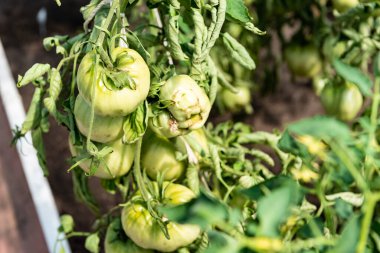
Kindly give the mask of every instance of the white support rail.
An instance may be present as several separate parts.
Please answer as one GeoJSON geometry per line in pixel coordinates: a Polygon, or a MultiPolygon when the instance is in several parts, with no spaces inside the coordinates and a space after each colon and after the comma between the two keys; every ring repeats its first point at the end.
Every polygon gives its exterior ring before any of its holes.
{"type": "MultiPolygon", "coordinates": [[[[22,166],[37,213],[48,248],[50,253],[55,253],[54,250],[58,251],[62,246],[66,253],[71,253],[71,250],[67,241],[67,240],[60,241],[56,246],[58,235],[58,228],[60,225],[59,216],[52,192],[47,180],[44,176],[38,162],[36,151],[30,143],[31,137],[28,132],[25,139],[21,139],[17,144],[17,149],[22,166]]],[[[26,116],[25,110],[23,106],[21,97],[17,89],[8,63],[6,57],[4,49],[0,39],[0,94],[8,120],[11,129],[17,126],[21,126],[26,116]]]]}

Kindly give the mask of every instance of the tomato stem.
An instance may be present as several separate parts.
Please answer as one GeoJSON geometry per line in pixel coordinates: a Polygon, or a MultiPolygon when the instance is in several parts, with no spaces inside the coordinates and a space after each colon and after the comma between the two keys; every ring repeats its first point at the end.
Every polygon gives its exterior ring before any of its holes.
{"type": "Polygon", "coordinates": [[[110,24],[112,19],[115,12],[119,6],[119,0],[113,0],[107,17],[103,25],[101,27],[105,29],[100,29],[100,34],[96,42],[97,46],[101,47],[105,38],[105,34],[104,30],[107,30],[110,24]]]}

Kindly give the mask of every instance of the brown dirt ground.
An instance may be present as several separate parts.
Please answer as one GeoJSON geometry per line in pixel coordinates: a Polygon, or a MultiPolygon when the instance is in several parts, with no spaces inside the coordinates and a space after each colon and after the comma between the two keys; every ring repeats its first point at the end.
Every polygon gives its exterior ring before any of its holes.
{"type": "MultiPolygon", "coordinates": [[[[25,72],[35,62],[56,64],[58,60],[54,52],[45,52],[42,46],[43,37],[38,34],[38,26],[35,20],[35,16],[39,8],[44,4],[48,7],[49,13],[48,35],[59,34],[73,34],[81,28],[81,18],[78,11],[80,4],[87,1],[64,0],[62,9],[55,7],[54,1],[2,0],[0,4],[0,36],[6,51],[14,77],[25,72]]],[[[286,124],[295,120],[323,112],[319,100],[312,91],[310,83],[301,83],[291,82],[287,74],[286,67],[283,67],[281,82],[274,93],[265,96],[254,94],[253,104],[255,111],[253,115],[236,118],[252,125],[255,130],[262,130],[271,131],[275,129],[283,129],[286,124]]],[[[57,126],[52,120],[51,130],[45,137],[48,165],[50,172],[49,180],[61,215],[67,213],[73,215],[76,220],[76,230],[88,230],[95,216],[83,205],[75,200],[72,189],[72,182],[71,175],[67,173],[69,153],[67,142],[67,131],[63,127],[57,126]]],[[[98,196],[100,202],[106,206],[113,206],[116,202],[115,198],[101,191],[98,180],[92,180],[91,186],[98,196]]],[[[29,86],[20,89],[25,107],[27,107],[31,99],[33,88],[29,86]]],[[[85,252],[82,239],[71,239],[70,243],[74,252],[85,252]]],[[[224,115],[215,120],[219,121],[231,118],[231,115],[224,115]]]]}

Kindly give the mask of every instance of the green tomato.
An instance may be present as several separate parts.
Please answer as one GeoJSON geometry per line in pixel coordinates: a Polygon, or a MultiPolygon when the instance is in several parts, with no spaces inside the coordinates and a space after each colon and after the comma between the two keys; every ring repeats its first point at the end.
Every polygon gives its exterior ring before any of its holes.
{"type": "Polygon", "coordinates": [[[313,78],[313,89],[316,95],[319,96],[320,96],[321,93],[326,84],[327,84],[328,80],[329,79],[322,77],[324,76],[318,75],[313,78]]]}
{"type": "Polygon", "coordinates": [[[363,98],[361,93],[359,89],[355,84],[348,82],[342,83],[330,83],[325,86],[322,91],[321,96],[321,102],[325,109],[327,114],[332,115],[343,121],[349,121],[354,119],[360,110],[363,104],[363,98]]]}
{"type": "Polygon", "coordinates": [[[171,115],[168,111],[162,110],[159,114],[154,116],[154,117],[149,118],[149,125],[150,129],[158,135],[163,137],[170,138],[171,138],[185,134],[190,131],[187,129],[180,129],[178,126],[178,122],[171,115]]]}
{"type": "MultiPolygon", "coordinates": [[[[123,144],[122,139],[118,139],[114,141],[106,144],[97,143],[96,145],[99,150],[102,149],[105,145],[111,147],[114,151],[104,157],[104,162],[101,162],[99,166],[94,175],[94,176],[105,179],[110,179],[122,176],[126,174],[131,168],[134,160],[135,149],[135,145],[131,145],[123,144]]],[[[84,151],[83,147],[79,146],[74,146],[71,141],[71,138],[69,138],[69,145],[71,153],[74,156],[80,155],[84,151]]],[[[91,160],[87,160],[79,164],[79,165],[85,172],[89,173],[91,165],[91,160]]]]}
{"type": "MultiPolygon", "coordinates": [[[[123,117],[113,117],[101,116],[94,113],[94,118],[91,135],[91,140],[98,142],[105,143],[109,142],[121,137],[123,128],[123,117]]],[[[91,113],[91,107],[84,99],[81,95],[78,95],[75,102],[74,110],[74,114],[77,126],[80,132],[87,137],[89,132],[89,128],[91,113]]]]}
{"type": "Polygon", "coordinates": [[[173,143],[171,143],[168,139],[160,137],[150,131],[148,131],[144,136],[142,147],[141,156],[141,163],[142,167],[146,172],[148,176],[154,180],[156,180],[158,175],[163,175],[164,180],[170,181],[175,180],[181,177],[185,170],[186,166],[186,162],[177,160],[176,154],[177,150],[173,143]]]}
{"type": "Polygon", "coordinates": [[[322,62],[317,49],[313,45],[301,46],[296,45],[292,45],[285,49],[285,59],[290,69],[295,75],[303,77],[313,77],[321,71],[322,67],[322,62]]]}
{"type": "Polygon", "coordinates": [[[341,13],[345,12],[350,9],[354,7],[359,4],[359,0],[333,0],[333,5],[336,10],[341,13]]]}
{"type": "MultiPolygon", "coordinates": [[[[123,228],[128,237],[132,239],[138,246],[148,249],[153,249],[162,252],[171,252],[190,244],[200,235],[201,231],[199,226],[191,224],[179,224],[168,221],[167,227],[170,239],[167,239],[161,230],[159,225],[150,214],[144,202],[142,201],[136,201],[134,202],[128,202],[122,211],[122,222],[123,228]]],[[[164,190],[162,204],[171,206],[183,204],[188,202],[195,197],[195,194],[188,188],[182,185],[166,182],[163,183],[164,190]]],[[[153,185],[157,188],[157,184],[153,185]]]]}
{"type": "Polygon", "coordinates": [[[206,157],[210,156],[210,153],[208,145],[208,141],[204,131],[203,128],[199,128],[201,129],[196,129],[185,135],[175,138],[175,145],[178,150],[182,153],[184,154],[188,154],[187,146],[186,143],[188,144],[188,148],[189,146],[195,154],[198,161],[201,161],[206,157]]]}
{"type": "Polygon", "coordinates": [[[185,129],[187,128],[191,130],[201,128],[208,118],[211,108],[210,100],[204,90],[188,75],[178,75],[172,77],[165,82],[160,91],[160,101],[170,101],[168,109],[174,118],[178,123],[178,128],[185,129]]]}
{"type": "Polygon", "coordinates": [[[248,87],[238,86],[240,87],[236,87],[237,92],[235,93],[228,89],[222,89],[220,93],[222,103],[225,108],[226,109],[234,113],[240,112],[241,110],[245,110],[246,113],[252,113],[251,98],[251,96],[250,91],[248,87]]]}
{"type": "Polygon", "coordinates": [[[86,54],[80,64],[77,75],[77,81],[79,92],[88,103],[93,103],[96,114],[103,116],[121,117],[129,114],[135,110],[146,98],[148,94],[150,86],[150,74],[148,66],[140,55],[135,51],[131,49],[118,47],[111,52],[111,57],[113,60],[114,70],[109,70],[100,63],[95,67],[96,55],[93,51],[86,54]],[[135,84],[134,89],[127,86],[116,88],[114,82],[111,82],[109,75],[117,76],[118,84],[126,85],[128,81],[126,77],[130,77],[129,82],[135,84]],[[94,77],[95,68],[97,73],[96,77],[94,77]]]}
{"type": "Polygon", "coordinates": [[[107,230],[104,243],[105,253],[153,253],[153,251],[151,250],[144,249],[138,246],[131,240],[126,236],[124,231],[122,227],[121,219],[119,218],[115,218],[110,224],[107,229],[107,230]]]}

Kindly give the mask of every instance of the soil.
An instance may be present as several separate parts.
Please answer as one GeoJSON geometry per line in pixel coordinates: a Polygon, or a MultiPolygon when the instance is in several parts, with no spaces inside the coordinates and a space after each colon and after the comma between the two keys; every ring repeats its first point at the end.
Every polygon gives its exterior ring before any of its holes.
{"type": "MultiPolygon", "coordinates": [[[[34,62],[57,64],[58,56],[53,52],[46,52],[42,46],[42,37],[58,34],[74,34],[81,29],[82,19],[78,9],[88,1],[63,0],[61,8],[56,7],[55,1],[51,0],[44,1],[40,0],[29,1],[25,0],[2,0],[0,4],[0,37],[4,46],[15,80],[18,74],[23,74],[34,62]],[[36,18],[36,14],[43,5],[48,11],[47,35],[40,35],[36,18]]],[[[283,66],[280,82],[276,90],[269,95],[254,94],[253,105],[255,110],[253,115],[236,118],[252,125],[255,130],[271,131],[275,129],[283,129],[287,123],[306,117],[323,113],[319,100],[314,94],[309,82],[295,82],[291,81],[285,66],[283,66]]],[[[51,121],[51,131],[45,135],[45,142],[47,153],[47,161],[50,174],[48,179],[52,188],[60,214],[68,213],[75,217],[76,225],[76,230],[89,230],[95,217],[86,207],[75,199],[72,188],[72,179],[70,173],[67,173],[68,165],[67,160],[70,156],[67,143],[68,134],[65,128],[51,121]]],[[[99,202],[107,209],[117,203],[116,197],[104,193],[98,180],[94,179],[91,182],[91,189],[95,192],[99,202]]],[[[29,86],[20,89],[25,107],[28,107],[33,91],[33,86],[29,86]]],[[[70,242],[73,252],[85,252],[83,245],[83,239],[73,238],[70,242]]],[[[233,115],[224,115],[213,120],[218,121],[229,119],[233,115]]]]}

